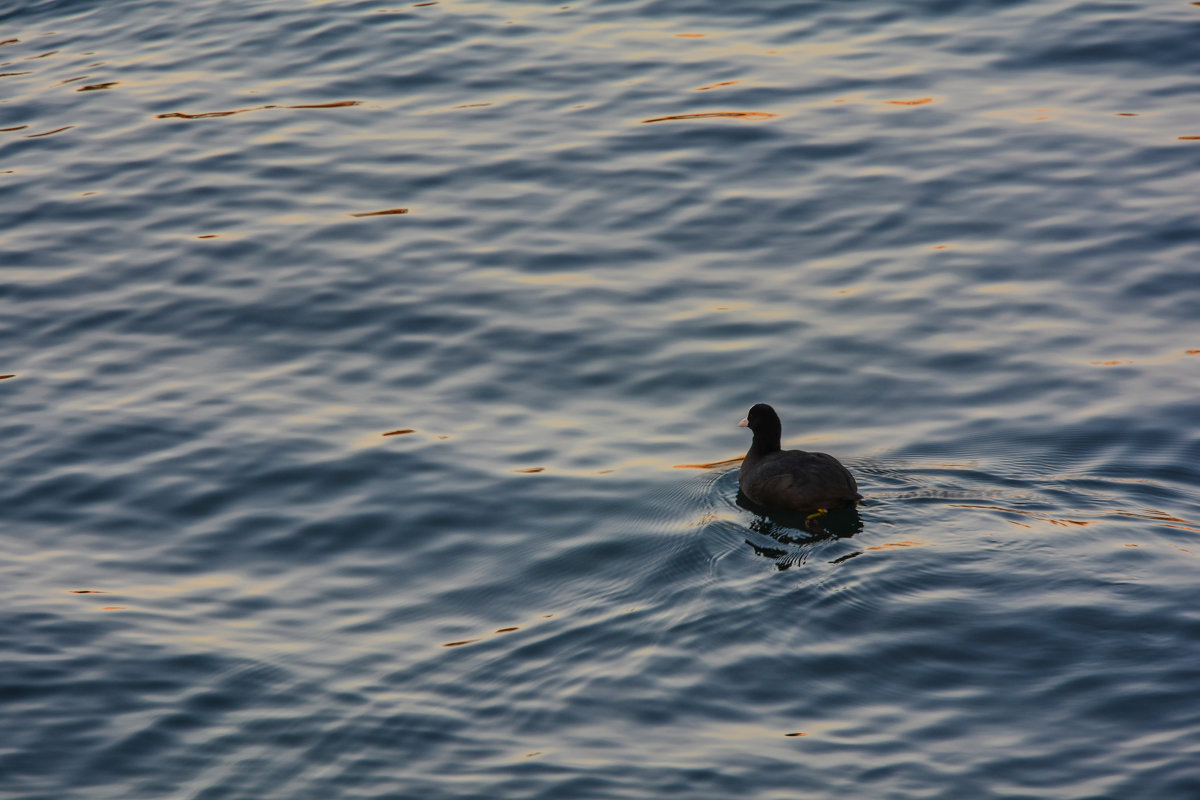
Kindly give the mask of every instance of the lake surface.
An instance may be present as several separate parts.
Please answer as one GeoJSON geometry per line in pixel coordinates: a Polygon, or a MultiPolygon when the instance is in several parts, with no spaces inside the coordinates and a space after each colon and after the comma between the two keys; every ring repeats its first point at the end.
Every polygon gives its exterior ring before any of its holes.
{"type": "Polygon", "coordinates": [[[736,3],[636,0],[559,5],[510,2],[28,2],[9,0],[0,7],[0,796],[25,800],[401,798],[1084,798],[1196,800],[1200,781],[1200,5],[1176,0],[736,3]],[[807,521],[764,518],[737,503],[737,462],[750,440],[735,424],[756,401],[778,408],[787,446],[833,452],[855,472],[865,499],[858,509],[807,521]]]}

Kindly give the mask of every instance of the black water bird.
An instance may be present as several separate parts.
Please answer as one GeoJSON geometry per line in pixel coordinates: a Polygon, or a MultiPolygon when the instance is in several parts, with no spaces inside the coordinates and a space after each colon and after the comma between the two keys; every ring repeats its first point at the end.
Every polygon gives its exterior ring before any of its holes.
{"type": "Polygon", "coordinates": [[[754,435],[753,442],[740,467],[739,484],[743,495],[766,509],[804,511],[822,511],[853,506],[861,498],[853,475],[833,456],[823,453],[781,449],[781,422],[775,410],[767,404],[757,404],[750,409],[746,418],[739,422],[739,427],[749,427],[754,435]]]}

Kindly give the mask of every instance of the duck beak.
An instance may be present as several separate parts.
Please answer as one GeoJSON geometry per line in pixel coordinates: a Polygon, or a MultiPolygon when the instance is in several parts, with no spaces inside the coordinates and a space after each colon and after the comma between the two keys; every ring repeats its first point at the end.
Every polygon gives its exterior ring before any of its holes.
{"type": "Polygon", "coordinates": [[[737,427],[748,427],[749,425],[748,418],[743,418],[737,425],[737,427]]]}

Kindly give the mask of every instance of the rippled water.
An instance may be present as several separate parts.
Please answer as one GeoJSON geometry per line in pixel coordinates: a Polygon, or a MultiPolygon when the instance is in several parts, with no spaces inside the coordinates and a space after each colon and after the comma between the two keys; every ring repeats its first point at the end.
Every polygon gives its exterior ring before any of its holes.
{"type": "Polygon", "coordinates": [[[1200,6],[1189,2],[730,3],[207,2],[19,2],[0,7],[0,466],[0,795],[23,798],[1200,798],[1200,280],[1200,113],[1200,6]],[[787,444],[834,452],[855,471],[866,500],[858,509],[808,522],[761,518],[737,504],[736,460],[749,440],[734,424],[754,401],[777,406],[787,444]]]}

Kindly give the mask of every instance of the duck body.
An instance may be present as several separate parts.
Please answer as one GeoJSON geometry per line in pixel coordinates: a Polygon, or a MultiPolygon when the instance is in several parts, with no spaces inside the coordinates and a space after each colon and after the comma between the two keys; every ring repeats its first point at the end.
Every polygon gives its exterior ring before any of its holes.
{"type": "Polygon", "coordinates": [[[758,403],[738,425],[750,428],[754,434],[754,440],[741,465],[739,472],[739,485],[743,494],[753,502],[768,509],[789,510],[828,510],[852,506],[861,498],[853,475],[834,457],[825,453],[780,449],[781,423],[773,407],[758,403]]]}

